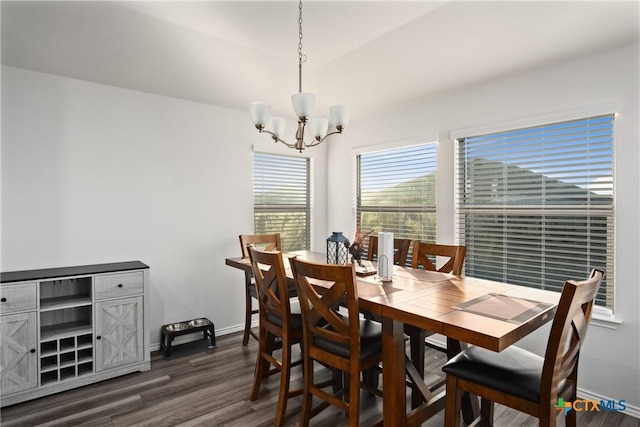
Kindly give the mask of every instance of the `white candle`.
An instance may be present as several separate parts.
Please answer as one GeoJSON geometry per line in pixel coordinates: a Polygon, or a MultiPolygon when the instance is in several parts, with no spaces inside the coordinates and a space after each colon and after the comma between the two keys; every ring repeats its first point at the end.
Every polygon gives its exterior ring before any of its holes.
{"type": "Polygon", "coordinates": [[[391,280],[393,275],[394,255],[394,235],[390,232],[380,232],[378,235],[378,274],[382,280],[391,280]]]}

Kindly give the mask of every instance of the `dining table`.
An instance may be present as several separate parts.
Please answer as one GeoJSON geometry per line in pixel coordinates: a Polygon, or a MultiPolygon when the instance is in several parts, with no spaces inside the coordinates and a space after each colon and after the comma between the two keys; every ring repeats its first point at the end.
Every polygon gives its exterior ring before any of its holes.
{"type": "MultiPolygon", "coordinates": [[[[499,353],[552,320],[561,293],[468,276],[461,276],[406,267],[395,266],[390,280],[383,280],[376,274],[361,273],[357,275],[356,287],[360,309],[378,315],[382,322],[382,346],[383,426],[417,426],[444,409],[445,393],[444,386],[432,391],[423,381],[423,373],[418,373],[407,360],[404,324],[446,336],[448,357],[452,357],[469,345],[476,345],[499,353]],[[407,408],[407,374],[420,393],[424,403],[414,408],[407,408]]],[[[462,407],[464,420],[469,424],[479,413],[477,398],[465,394],[462,407]]],[[[295,257],[314,262],[326,262],[326,255],[320,252],[297,251],[283,254],[285,258],[295,257]]],[[[249,258],[233,257],[225,260],[226,265],[242,270],[247,275],[252,275],[249,258]]],[[[293,278],[289,263],[285,262],[288,277],[293,278]]]]}

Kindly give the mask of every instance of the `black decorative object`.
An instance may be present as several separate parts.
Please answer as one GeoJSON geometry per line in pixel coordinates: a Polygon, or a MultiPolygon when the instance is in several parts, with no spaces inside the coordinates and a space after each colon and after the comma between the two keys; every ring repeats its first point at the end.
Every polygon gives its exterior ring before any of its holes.
{"type": "Polygon", "coordinates": [[[351,261],[352,263],[356,263],[358,266],[362,266],[362,257],[364,253],[364,248],[360,245],[353,243],[349,248],[349,252],[352,256],[351,261]]]}
{"type": "Polygon", "coordinates": [[[351,262],[355,264],[360,267],[363,267],[362,258],[364,254],[364,240],[375,230],[372,230],[368,233],[364,234],[358,229],[355,234],[354,240],[349,249],[349,253],[352,255],[351,262]]]}
{"type": "Polygon", "coordinates": [[[350,242],[343,234],[342,232],[333,232],[331,236],[326,239],[327,249],[327,264],[333,264],[343,265],[348,262],[350,242]]]}

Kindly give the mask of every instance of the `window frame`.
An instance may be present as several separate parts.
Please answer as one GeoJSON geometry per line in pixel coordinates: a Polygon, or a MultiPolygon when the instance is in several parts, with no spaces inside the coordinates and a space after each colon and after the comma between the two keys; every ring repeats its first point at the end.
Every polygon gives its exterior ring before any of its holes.
{"type": "Polygon", "coordinates": [[[310,250],[312,233],[312,190],[313,186],[312,173],[312,158],[304,156],[283,154],[259,151],[254,151],[252,160],[253,168],[252,180],[253,184],[253,221],[254,233],[281,233],[283,250],[287,251],[302,250],[310,250]],[[273,177],[275,171],[276,178],[269,179],[270,185],[277,183],[287,184],[292,182],[279,178],[290,175],[286,172],[291,172],[290,168],[277,168],[273,165],[285,164],[299,161],[305,163],[306,168],[304,186],[305,201],[303,204],[297,203],[284,203],[260,204],[257,187],[266,185],[265,179],[260,181],[260,177],[270,172],[273,177]],[[286,230],[267,228],[258,230],[259,215],[271,213],[305,213],[304,247],[292,246],[286,234],[286,230]],[[261,164],[256,162],[258,160],[265,164],[269,163],[273,167],[260,168],[261,164]],[[265,159],[271,159],[271,162],[265,162],[265,159]]]}
{"type": "Polygon", "coordinates": [[[466,239],[464,224],[465,213],[471,211],[486,213],[518,215],[524,215],[535,214],[542,218],[546,215],[556,215],[562,216],[577,215],[605,215],[611,223],[607,233],[607,253],[606,266],[608,283],[606,305],[594,305],[594,314],[598,313],[601,319],[618,323],[614,317],[616,288],[615,277],[615,204],[616,197],[615,188],[615,147],[616,107],[614,103],[601,106],[562,114],[552,114],[498,124],[493,126],[455,131],[450,134],[455,146],[454,150],[455,202],[455,238],[463,243],[466,239]],[[468,138],[513,131],[521,129],[544,127],[560,123],[569,122],[594,118],[601,116],[611,116],[611,164],[612,198],[610,205],[602,206],[595,204],[586,205],[582,210],[570,206],[569,209],[554,208],[544,204],[532,206],[528,205],[520,207],[516,205],[505,208],[505,204],[488,207],[464,206],[463,196],[464,188],[464,175],[461,152],[461,142],[468,138]]]}
{"type": "MultiPolygon", "coordinates": [[[[354,198],[353,202],[356,228],[366,234],[371,230],[362,230],[362,214],[367,212],[374,213],[381,213],[432,214],[434,219],[433,226],[429,233],[433,235],[432,239],[425,237],[429,234],[424,233],[417,235],[400,233],[396,230],[378,230],[382,231],[393,231],[396,238],[407,238],[411,240],[430,241],[435,242],[437,233],[437,225],[436,221],[437,207],[438,142],[434,140],[429,141],[421,140],[413,140],[402,143],[386,144],[382,146],[368,147],[368,150],[361,150],[354,152],[353,163],[354,188],[353,190],[354,198]],[[432,173],[434,178],[433,199],[433,204],[425,205],[426,204],[400,206],[362,205],[363,199],[362,178],[362,157],[386,152],[392,155],[405,150],[419,149],[424,146],[430,156],[429,166],[433,167],[432,173]]],[[[407,265],[411,264],[411,251],[407,260],[407,265]]],[[[364,243],[368,252],[368,237],[364,243]]],[[[413,179],[404,182],[411,182],[413,179]]]]}

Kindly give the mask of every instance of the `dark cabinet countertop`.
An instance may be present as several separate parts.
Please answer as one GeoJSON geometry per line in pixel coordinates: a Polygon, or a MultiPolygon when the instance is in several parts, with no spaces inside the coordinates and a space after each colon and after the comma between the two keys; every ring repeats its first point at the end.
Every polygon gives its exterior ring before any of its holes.
{"type": "Polygon", "coordinates": [[[66,267],[3,272],[0,273],[0,283],[17,282],[21,282],[35,280],[49,279],[61,277],[90,275],[122,271],[145,269],[149,269],[149,266],[139,261],[130,261],[126,262],[120,262],[66,267]]]}

